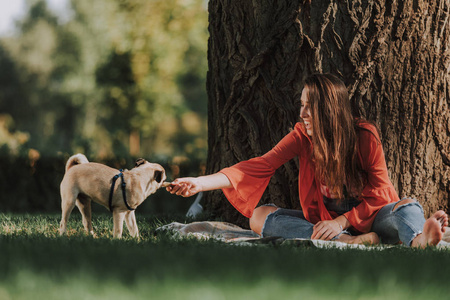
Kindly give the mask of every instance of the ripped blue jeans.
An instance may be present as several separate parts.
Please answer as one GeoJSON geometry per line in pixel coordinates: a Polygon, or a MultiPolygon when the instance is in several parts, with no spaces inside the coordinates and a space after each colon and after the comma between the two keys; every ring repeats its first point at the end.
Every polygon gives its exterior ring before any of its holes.
{"type": "Polygon", "coordinates": [[[417,235],[421,234],[426,220],[425,220],[422,206],[416,201],[414,202],[400,205],[394,210],[394,206],[399,202],[392,203],[385,206],[379,211],[372,225],[371,231],[378,234],[382,243],[389,244],[396,244],[401,241],[405,246],[410,246],[412,241],[417,235]]]}
{"type": "MultiPolygon", "coordinates": [[[[386,205],[378,213],[372,225],[371,231],[377,233],[380,238],[382,243],[389,244],[396,244],[401,241],[405,245],[410,246],[413,239],[422,232],[425,221],[424,214],[422,207],[417,201],[399,206],[394,210],[394,206],[400,201],[386,205]]],[[[279,236],[285,238],[304,238],[309,239],[312,234],[314,225],[306,220],[301,210],[296,210],[279,208],[274,212],[268,215],[263,226],[262,233],[262,237],[273,236],[279,236]]],[[[337,213],[341,214],[350,210],[359,203],[354,202],[347,205],[344,210],[337,213]]]]}

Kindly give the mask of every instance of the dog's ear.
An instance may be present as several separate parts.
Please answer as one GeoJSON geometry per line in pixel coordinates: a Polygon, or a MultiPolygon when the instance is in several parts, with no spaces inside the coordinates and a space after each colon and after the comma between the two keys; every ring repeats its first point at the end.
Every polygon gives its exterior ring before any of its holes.
{"type": "Polygon", "coordinates": [[[161,182],[162,178],[162,171],[158,171],[157,169],[154,173],[154,180],[159,183],[161,182]]]}
{"type": "Polygon", "coordinates": [[[135,163],[135,167],[139,167],[140,165],[145,164],[146,160],[142,158],[138,158],[140,159],[137,159],[135,163]]]}

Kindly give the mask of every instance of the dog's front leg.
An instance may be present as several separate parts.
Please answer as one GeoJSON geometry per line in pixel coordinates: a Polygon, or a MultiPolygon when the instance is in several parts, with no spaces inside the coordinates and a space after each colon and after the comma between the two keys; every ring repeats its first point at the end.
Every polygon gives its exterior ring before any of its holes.
{"type": "Polygon", "coordinates": [[[139,237],[139,233],[136,221],[135,215],[135,211],[128,211],[127,213],[126,211],[125,221],[128,229],[131,236],[136,238],[139,237]]]}
{"type": "Polygon", "coordinates": [[[126,212],[124,211],[120,211],[116,209],[116,210],[113,211],[113,221],[114,225],[113,234],[114,238],[121,238],[122,236],[123,228],[123,224],[126,212]]]}

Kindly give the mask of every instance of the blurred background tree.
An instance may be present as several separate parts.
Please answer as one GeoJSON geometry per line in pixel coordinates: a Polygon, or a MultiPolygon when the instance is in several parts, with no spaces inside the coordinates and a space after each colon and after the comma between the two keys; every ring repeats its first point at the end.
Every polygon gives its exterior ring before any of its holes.
{"type": "Polygon", "coordinates": [[[84,153],[90,160],[108,163],[117,167],[132,167],[132,160],[139,157],[161,163],[167,168],[176,164],[175,175],[198,175],[200,166],[206,160],[207,144],[207,97],[206,93],[207,51],[207,9],[205,0],[73,0],[68,2],[70,8],[63,19],[52,11],[45,0],[26,0],[27,11],[16,23],[15,35],[0,36],[0,186],[5,198],[14,198],[19,202],[15,204],[0,203],[0,210],[17,210],[59,208],[59,183],[63,175],[64,164],[69,155],[79,152],[84,153]],[[49,198],[52,205],[29,205],[41,201],[35,197],[49,198]],[[179,172],[179,164],[187,165],[187,170],[179,172]]]}
{"type": "Polygon", "coordinates": [[[99,0],[94,2],[85,0],[71,1],[70,19],[62,23],[51,11],[44,0],[27,1],[28,11],[24,18],[18,22],[18,34],[14,36],[0,39],[0,113],[12,119],[10,129],[28,134],[24,147],[36,149],[44,155],[53,156],[63,153],[83,152],[93,159],[105,159],[119,157],[171,157],[181,154],[204,160],[206,154],[206,100],[205,79],[207,69],[206,50],[208,34],[206,6],[203,0],[176,0],[154,1],[134,0],[122,1],[99,0]]]}

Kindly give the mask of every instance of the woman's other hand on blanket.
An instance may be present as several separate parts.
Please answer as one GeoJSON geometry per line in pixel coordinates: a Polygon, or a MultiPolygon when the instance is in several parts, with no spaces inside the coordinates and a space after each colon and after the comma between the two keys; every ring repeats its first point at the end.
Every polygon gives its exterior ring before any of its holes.
{"type": "Polygon", "coordinates": [[[173,181],[170,186],[166,188],[167,191],[173,194],[174,194],[185,197],[189,197],[194,195],[202,191],[202,188],[198,179],[199,178],[186,177],[188,178],[179,178],[173,181]]]}
{"type": "Polygon", "coordinates": [[[331,220],[327,221],[321,221],[315,224],[313,228],[313,233],[311,237],[311,239],[330,240],[342,232],[342,228],[340,224],[335,220],[331,220]]]}

